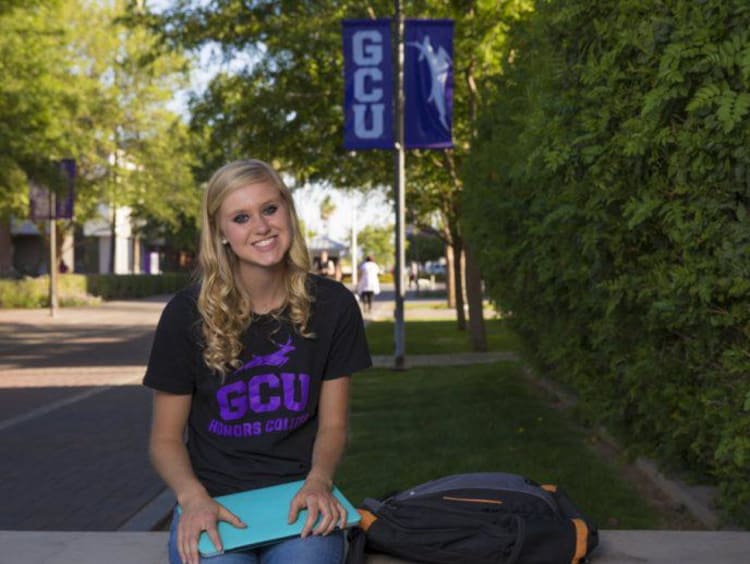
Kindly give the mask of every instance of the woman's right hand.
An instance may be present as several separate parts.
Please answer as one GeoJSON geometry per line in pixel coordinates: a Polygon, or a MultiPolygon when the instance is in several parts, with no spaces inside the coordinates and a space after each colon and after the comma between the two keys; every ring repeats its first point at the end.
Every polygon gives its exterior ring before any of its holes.
{"type": "Polygon", "coordinates": [[[207,495],[203,494],[190,499],[180,504],[182,511],[178,525],[176,541],[182,563],[187,564],[199,564],[200,560],[198,549],[198,540],[201,533],[205,530],[218,552],[224,551],[217,528],[218,521],[225,521],[238,528],[243,528],[247,526],[238,517],[207,495]]]}

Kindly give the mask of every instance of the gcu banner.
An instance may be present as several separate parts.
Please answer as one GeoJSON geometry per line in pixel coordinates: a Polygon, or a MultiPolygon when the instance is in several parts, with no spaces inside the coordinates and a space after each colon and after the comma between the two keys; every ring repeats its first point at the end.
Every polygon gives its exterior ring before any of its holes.
{"type": "Polygon", "coordinates": [[[64,159],[51,165],[51,173],[48,179],[55,185],[56,202],[54,211],[51,207],[51,201],[49,187],[40,185],[32,180],[29,185],[30,217],[33,221],[52,219],[69,219],[73,218],[74,194],[74,185],[76,173],[76,162],[72,159],[64,159]]]}
{"type": "Polygon", "coordinates": [[[404,123],[406,148],[452,148],[453,64],[453,20],[407,20],[405,27],[404,93],[405,97],[404,123]]]}
{"type": "Polygon", "coordinates": [[[390,20],[386,19],[377,20],[351,20],[343,21],[344,70],[345,76],[345,97],[344,148],[349,149],[393,149],[393,78],[392,54],[390,20]]]}

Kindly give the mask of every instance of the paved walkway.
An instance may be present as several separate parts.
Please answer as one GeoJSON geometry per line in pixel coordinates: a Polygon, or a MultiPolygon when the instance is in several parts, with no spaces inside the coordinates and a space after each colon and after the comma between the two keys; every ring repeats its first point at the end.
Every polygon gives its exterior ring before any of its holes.
{"type": "MultiPolygon", "coordinates": [[[[150,392],[140,385],[156,323],[169,296],[161,296],[145,300],[108,302],[96,307],[61,308],[53,319],[47,309],[27,310],[0,310],[0,453],[0,500],[0,530],[85,531],[150,530],[162,520],[174,501],[147,461],[147,440],[150,417],[150,392]]],[[[447,364],[494,360],[503,356],[440,355],[433,357],[407,357],[407,366],[429,363],[447,364]]],[[[451,311],[438,307],[439,300],[420,301],[421,307],[415,309],[416,301],[410,298],[406,315],[410,317],[451,318],[451,311]]],[[[392,318],[392,293],[387,289],[376,301],[370,319],[392,318]]],[[[373,359],[377,366],[392,366],[392,358],[385,356],[373,359]]]]}
{"type": "Polygon", "coordinates": [[[163,486],[147,460],[146,444],[150,415],[150,393],[140,385],[155,325],[167,298],[163,297],[131,302],[110,302],[97,307],[59,309],[57,317],[51,318],[48,310],[0,310],[0,451],[4,452],[0,460],[0,500],[0,529],[23,530],[62,530],[111,531],[120,529],[162,492],[163,486]]]}

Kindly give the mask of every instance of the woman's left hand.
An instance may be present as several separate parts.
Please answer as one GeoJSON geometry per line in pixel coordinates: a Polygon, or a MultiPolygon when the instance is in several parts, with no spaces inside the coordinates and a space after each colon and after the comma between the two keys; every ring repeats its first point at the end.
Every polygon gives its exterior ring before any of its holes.
{"type": "Polygon", "coordinates": [[[291,501],[289,516],[289,524],[297,520],[300,510],[307,508],[308,514],[300,536],[305,537],[311,535],[326,535],[334,531],[336,527],[344,528],[347,518],[347,512],[332,493],[330,481],[308,477],[304,484],[291,501]]]}

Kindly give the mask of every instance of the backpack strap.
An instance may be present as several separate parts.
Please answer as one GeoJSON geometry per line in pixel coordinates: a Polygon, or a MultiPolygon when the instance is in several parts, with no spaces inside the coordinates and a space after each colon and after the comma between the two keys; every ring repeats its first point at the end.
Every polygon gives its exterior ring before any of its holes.
{"type": "Polygon", "coordinates": [[[586,556],[588,552],[589,528],[583,519],[575,518],[572,521],[576,531],[576,540],[575,551],[572,559],[571,564],[579,564],[586,561],[586,556]]]}
{"type": "Polygon", "coordinates": [[[575,529],[576,536],[575,541],[575,549],[571,564],[578,564],[589,561],[586,556],[591,553],[598,544],[598,528],[584,516],[571,500],[565,491],[552,484],[544,484],[539,487],[553,494],[560,507],[563,517],[569,519],[572,523],[575,529]]]}
{"type": "Polygon", "coordinates": [[[367,540],[366,533],[369,528],[378,518],[376,513],[382,505],[381,501],[371,498],[365,498],[361,505],[357,510],[361,518],[360,522],[357,526],[350,529],[347,536],[348,542],[348,549],[347,553],[346,564],[365,564],[365,549],[367,540]]]}
{"type": "Polygon", "coordinates": [[[358,526],[350,528],[347,535],[348,544],[347,549],[346,564],[365,564],[365,552],[366,536],[364,531],[358,526]]]}

